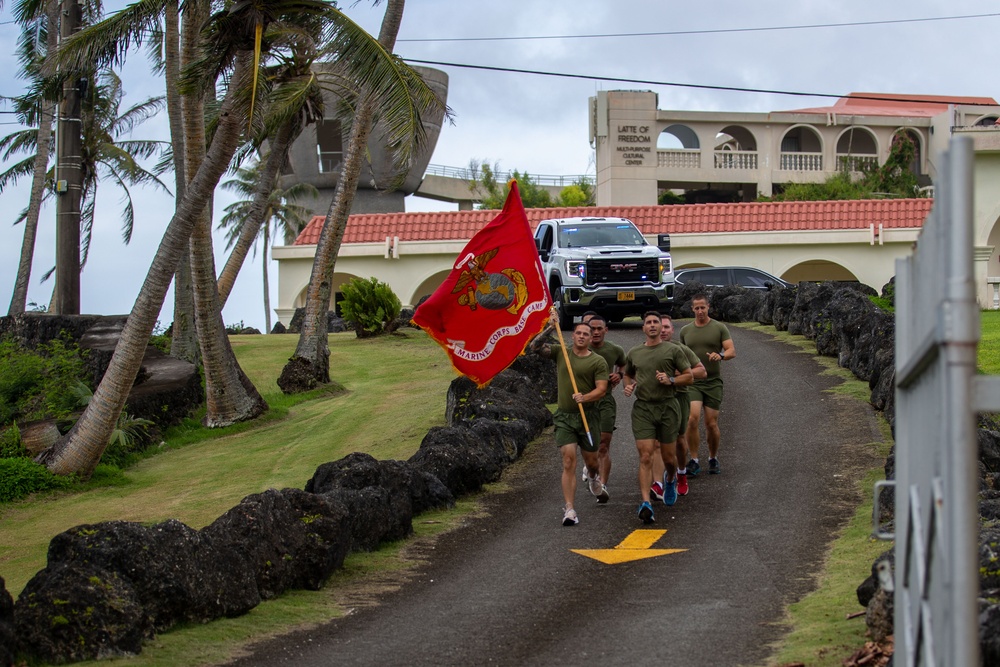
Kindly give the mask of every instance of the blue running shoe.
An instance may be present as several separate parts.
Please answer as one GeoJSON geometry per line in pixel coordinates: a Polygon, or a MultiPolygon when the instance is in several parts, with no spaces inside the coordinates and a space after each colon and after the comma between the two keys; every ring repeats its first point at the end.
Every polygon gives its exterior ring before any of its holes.
{"type": "Polygon", "coordinates": [[[709,474],[721,474],[721,468],[718,459],[714,458],[709,458],[709,474]]]}
{"type": "Polygon", "coordinates": [[[644,501],[640,506],[638,511],[638,515],[641,521],[645,524],[651,524],[655,522],[653,510],[651,505],[648,501],[644,501]]]}
{"type": "Polygon", "coordinates": [[[694,460],[695,459],[690,459],[686,466],[688,476],[689,475],[692,477],[696,477],[700,471],[700,466],[699,462],[694,460]]]}
{"type": "Polygon", "coordinates": [[[664,480],[663,491],[663,503],[668,506],[674,505],[677,499],[677,485],[676,481],[670,481],[664,480]]]}

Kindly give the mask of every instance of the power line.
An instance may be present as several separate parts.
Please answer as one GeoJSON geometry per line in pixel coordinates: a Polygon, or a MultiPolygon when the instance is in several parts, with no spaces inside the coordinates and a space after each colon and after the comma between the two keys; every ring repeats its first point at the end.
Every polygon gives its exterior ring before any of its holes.
{"type": "Polygon", "coordinates": [[[852,27],[931,22],[992,18],[999,17],[1000,13],[983,14],[886,20],[778,26],[672,31],[633,33],[610,33],[594,34],[493,37],[443,38],[425,38],[397,39],[397,43],[404,42],[412,43],[431,42],[462,42],[575,39],[641,37],[701,35],[782,31],[829,28],[852,27]]]}
{"type": "MultiPolygon", "coordinates": [[[[806,97],[816,97],[838,99],[843,98],[844,94],[836,94],[716,85],[673,82],[567,73],[551,72],[513,68],[455,63],[404,58],[406,62],[426,65],[452,67],[509,73],[528,74],[543,76],[599,81],[697,89],[806,97]]],[[[911,97],[866,95],[851,95],[851,99],[878,101],[921,103],[942,103],[940,99],[915,96],[911,97]]],[[[985,103],[967,102],[971,106],[994,106],[993,104],[985,103]]]]}

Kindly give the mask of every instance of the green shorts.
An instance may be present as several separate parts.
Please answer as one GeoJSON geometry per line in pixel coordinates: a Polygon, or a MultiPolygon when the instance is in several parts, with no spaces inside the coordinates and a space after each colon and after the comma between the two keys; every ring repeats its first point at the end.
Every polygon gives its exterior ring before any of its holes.
{"type": "Polygon", "coordinates": [[[682,436],[686,431],[690,415],[690,398],[688,392],[679,392],[676,394],[680,410],[680,420],[678,437],[682,436]]]}
{"type": "Polygon", "coordinates": [[[589,440],[579,411],[568,413],[558,409],[553,416],[555,428],[555,440],[558,447],[570,444],[578,444],[582,450],[590,452],[597,452],[600,444],[600,434],[596,429],[600,421],[600,413],[595,407],[585,409],[588,423],[591,428],[591,436],[589,440]]]}
{"type": "Polygon", "coordinates": [[[723,398],[723,380],[720,375],[719,377],[709,378],[698,380],[692,385],[688,387],[688,395],[691,402],[701,401],[705,407],[717,410],[721,408],[723,398]]]}
{"type": "Polygon", "coordinates": [[[632,424],[633,434],[636,440],[647,440],[654,439],[661,443],[670,443],[676,441],[680,428],[680,408],[677,398],[659,402],[635,401],[632,411],[632,424]]]}
{"type": "Polygon", "coordinates": [[[615,429],[617,409],[616,399],[608,393],[600,399],[597,404],[600,416],[600,431],[603,433],[613,433],[615,429]]]}

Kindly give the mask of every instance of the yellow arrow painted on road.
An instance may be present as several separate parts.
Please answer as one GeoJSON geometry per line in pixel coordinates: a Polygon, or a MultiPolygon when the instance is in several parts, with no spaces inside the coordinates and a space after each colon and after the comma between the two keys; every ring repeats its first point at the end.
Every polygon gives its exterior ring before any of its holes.
{"type": "Polygon", "coordinates": [[[656,530],[640,529],[634,531],[613,549],[571,549],[572,552],[594,559],[606,564],[615,564],[683,552],[688,549],[654,549],[650,547],[666,534],[667,530],[656,530]]]}

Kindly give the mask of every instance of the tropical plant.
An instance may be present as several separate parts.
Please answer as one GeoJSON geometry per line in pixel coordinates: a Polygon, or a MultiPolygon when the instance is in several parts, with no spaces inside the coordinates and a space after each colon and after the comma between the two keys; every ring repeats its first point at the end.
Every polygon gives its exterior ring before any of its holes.
{"type": "MultiPolygon", "coordinates": [[[[36,148],[31,167],[32,179],[28,204],[19,218],[25,225],[17,274],[8,313],[14,315],[25,312],[36,238],[52,140],[52,125],[55,117],[56,97],[53,85],[40,74],[40,66],[46,55],[55,51],[58,35],[54,27],[58,24],[59,0],[48,0],[41,5],[27,2],[19,4],[17,21],[22,26],[18,54],[23,68],[20,76],[29,82],[30,92],[14,100],[20,121],[24,126],[37,128],[35,138],[36,148]]],[[[4,151],[3,160],[10,158],[11,151],[4,151]]],[[[0,192],[4,189],[0,175],[0,192]]]]}
{"type": "Polygon", "coordinates": [[[516,169],[510,172],[503,172],[498,164],[473,159],[469,164],[470,183],[469,188],[476,199],[478,207],[484,209],[498,210],[502,208],[509,193],[511,180],[517,181],[522,202],[526,208],[581,207],[595,205],[595,194],[593,184],[589,179],[582,177],[561,190],[558,197],[553,198],[545,188],[537,184],[527,172],[523,173],[516,169]]]}
{"type": "Polygon", "coordinates": [[[388,284],[381,282],[374,277],[364,279],[356,277],[341,287],[342,298],[339,302],[344,319],[354,323],[357,337],[362,338],[385,333],[388,326],[399,317],[401,310],[401,302],[388,284]]]}
{"type": "MultiPolygon", "coordinates": [[[[233,255],[237,254],[234,246],[248,230],[253,233],[253,248],[256,256],[256,239],[262,239],[262,255],[263,289],[266,331],[271,331],[271,314],[269,294],[268,263],[268,251],[272,232],[283,234],[286,245],[299,233],[308,220],[310,213],[308,208],[291,202],[309,196],[316,197],[319,191],[309,183],[299,183],[285,190],[280,188],[272,179],[267,204],[260,217],[250,217],[256,213],[254,194],[263,175],[260,162],[248,166],[239,169],[235,178],[222,184],[223,188],[249,198],[240,200],[226,207],[218,227],[226,230],[227,250],[233,249],[233,255]]],[[[223,279],[235,280],[235,275],[230,278],[224,269],[220,281],[220,298],[232,288],[223,289],[223,279]]]]}
{"type": "MultiPolygon", "coordinates": [[[[98,186],[102,179],[109,180],[121,189],[123,202],[122,235],[124,243],[129,244],[133,232],[135,213],[130,186],[152,185],[169,191],[154,173],[144,168],[139,160],[157,156],[165,147],[164,142],[126,138],[138,125],[158,113],[162,106],[162,98],[150,98],[122,112],[120,108],[124,94],[120,78],[112,71],[106,70],[91,79],[81,102],[80,126],[81,130],[81,162],[82,174],[80,267],[85,266],[89,252],[95,215],[98,186]]],[[[36,152],[41,148],[38,143],[39,128],[29,128],[12,133],[0,140],[0,150],[5,150],[5,159],[15,150],[36,152]]],[[[0,175],[0,188],[32,173],[37,154],[33,153],[0,175]]],[[[21,98],[25,110],[44,104],[44,99],[21,98]]],[[[43,195],[42,201],[55,197],[54,188],[48,187],[43,195]]],[[[46,182],[51,186],[54,176],[53,169],[46,173],[46,182]]],[[[24,220],[28,214],[26,209],[17,222],[24,220]]],[[[43,281],[53,274],[50,270],[43,275],[43,281]]],[[[26,113],[26,120],[34,117],[26,113]]]]}
{"type": "MultiPolygon", "coordinates": [[[[256,65],[255,50],[271,24],[309,14],[334,26],[330,48],[335,50],[346,80],[355,81],[363,90],[390,90],[401,85],[398,77],[386,77],[386,67],[397,68],[397,60],[332,5],[316,0],[267,1],[234,4],[215,16],[208,28],[208,41],[203,53],[210,54],[216,66],[200,61],[189,64],[185,86],[205,85],[225,64],[227,74],[216,126],[206,155],[186,185],[184,194],[166,231],[122,333],[112,361],[86,410],[68,435],[42,456],[51,471],[62,474],[77,472],[89,478],[100,459],[132,385],[167,290],[199,215],[207,206],[215,188],[233,156],[250,117],[250,93],[256,65]]],[[[147,27],[157,21],[163,4],[160,0],[134,3],[100,24],[84,30],[64,42],[56,62],[75,64],[86,62],[110,64],[122,58],[130,45],[142,40],[148,33],[147,27]]],[[[185,151],[189,151],[194,144],[185,137],[185,151]]],[[[185,3],[185,10],[197,2],[185,3]]],[[[408,94],[406,108],[411,109],[408,94]]]]}

